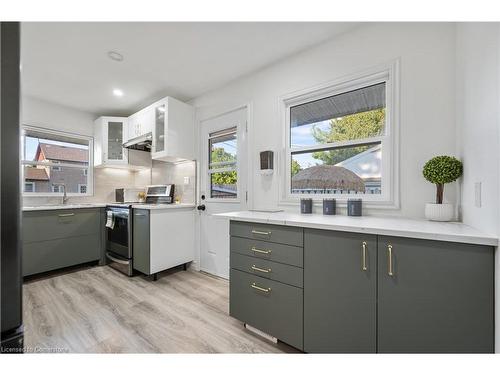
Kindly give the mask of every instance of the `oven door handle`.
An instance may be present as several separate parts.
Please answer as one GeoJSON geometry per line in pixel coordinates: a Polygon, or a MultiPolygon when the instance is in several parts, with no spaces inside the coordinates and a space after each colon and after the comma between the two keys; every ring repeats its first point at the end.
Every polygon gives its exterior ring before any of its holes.
{"type": "Polygon", "coordinates": [[[129,263],[129,261],[122,260],[117,258],[113,256],[108,252],[106,252],[106,256],[111,260],[117,263],[124,264],[124,265],[128,265],[129,263]]]}
{"type": "Polygon", "coordinates": [[[108,210],[107,213],[110,212],[113,214],[113,217],[118,218],[127,219],[127,221],[129,217],[129,213],[127,212],[120,212],[108,210]]]}

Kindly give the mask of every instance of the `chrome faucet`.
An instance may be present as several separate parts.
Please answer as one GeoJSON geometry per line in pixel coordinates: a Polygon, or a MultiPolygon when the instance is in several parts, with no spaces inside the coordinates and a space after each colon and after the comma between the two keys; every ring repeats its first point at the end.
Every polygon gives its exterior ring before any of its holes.
{"type": "Polygon", "coordinates": [[[65,205],[67,203],[68,199],[66,191],[66,187],[65,184],[61,184],[61,185],[63,189],[62,204],[65,205]]]}

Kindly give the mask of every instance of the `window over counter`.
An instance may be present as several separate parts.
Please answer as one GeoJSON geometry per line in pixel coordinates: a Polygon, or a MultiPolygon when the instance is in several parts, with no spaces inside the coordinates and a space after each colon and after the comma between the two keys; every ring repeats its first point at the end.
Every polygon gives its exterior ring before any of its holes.
{"type": "Polygon", "coordinates": [[[79,196],[92,195],[93,177],[92,165],[93,147],[92,138],[84,136],[23,125],[22,138],[22,158],[23,194],[44,196],[61,195],[66,190],[67,195],[74,195],[79,196]]]}
{"type": "Polygon", "coordinates": [[[344,199],[355,197],[381,205],[398,206],[396,166],[397,162],[396,128],[396,87],[395,83],[397,63],[384,69],[344,80],[283,98],[285,114],[285,156],[284,165],[285,171],[282,183],[282,202],[295,202],[301,197],[333,198],[344,199]]]}

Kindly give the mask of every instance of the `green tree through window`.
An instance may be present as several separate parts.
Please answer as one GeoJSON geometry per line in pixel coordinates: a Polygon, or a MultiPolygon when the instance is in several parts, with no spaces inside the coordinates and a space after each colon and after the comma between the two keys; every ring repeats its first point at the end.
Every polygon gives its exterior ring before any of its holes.
{"type": "MultiPolygon", "coordinates": [[[[220,172],[212,173],[212,184],[221,185],[227,185],[236,184],[237,180],[237,171],[229,171],[227,172],[220,172]]],[[[227,152],[221,147],[212,148],[211,155],[211,163],[232,162],[236,162],[236,158],[231,154],[227,152]]]]}
{"type": "MultiPolygon", "coordinates": [[[[312,127],[312,134],[315,140],[321,144],[343,141],[367,138],[383,134],[385,121],[385,108],[373,110],[354,114],[335,119],[329,120],[329,129],[324,130],[316,126],[312,127]]],[[[334,165],[360,153],[372,146],[363,146],[344,148],[326,151],[318,151],[313,153],[313,158],[320,160],[325,164],[330,165],[334,165]]],[[[292,162],[292,176],[298,172],[293,173],[294,167],[292,162]]]]}

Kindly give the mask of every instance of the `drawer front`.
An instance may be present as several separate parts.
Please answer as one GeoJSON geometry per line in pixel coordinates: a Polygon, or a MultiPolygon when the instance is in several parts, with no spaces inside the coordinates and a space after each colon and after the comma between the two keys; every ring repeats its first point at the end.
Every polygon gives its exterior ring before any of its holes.
{"type": "Polygon", "coordinates": [[[303,248],[301,247],[286,245],[263,241],[244,238],[231,236],[230,241],[230,248],[231,254],[236,253],[261,259],[273,261],[299,267],[303,267],[303,248]]]}
{"type": "Polygon", "coordinates": [[[100,209],[69,209],[67,210],[33,211],[23,213],[22,229],[23,231],[23,243],[27,243],[79,236],[98,233],[100,232],[100,209]]]}
{"type": "Polygon", "coordinates": [[[232,269],[230,273],[230,315],[252,326],[276,337],[280,340],[299,349],[303,348],[303,290],[295,287],[232,269]]]}
{"type": "Polygon", "coordinates": [[[235,269],[280,282],[301,288],[303,287],[303,269],[298,267],[288,265],[248,256],[235,253],[231,253],[230,260],[231,268],[235,269]]]}
{"type": "Polygon", "coordinates": [[[236,236],[259,240],[262,240],[277,243],[303,247],[303,228],[266,224],[231,221],[230,226],[230,233],[232,236],[236,236]]]}
{"type": "Polygon", "coordinates": [[[73,237],[65,239],[61,239],[23,244],[23,276],[26,276],[66,267],[101,259],[100,238],[99,234],[93,234],[77,237],[73,237]]]}

